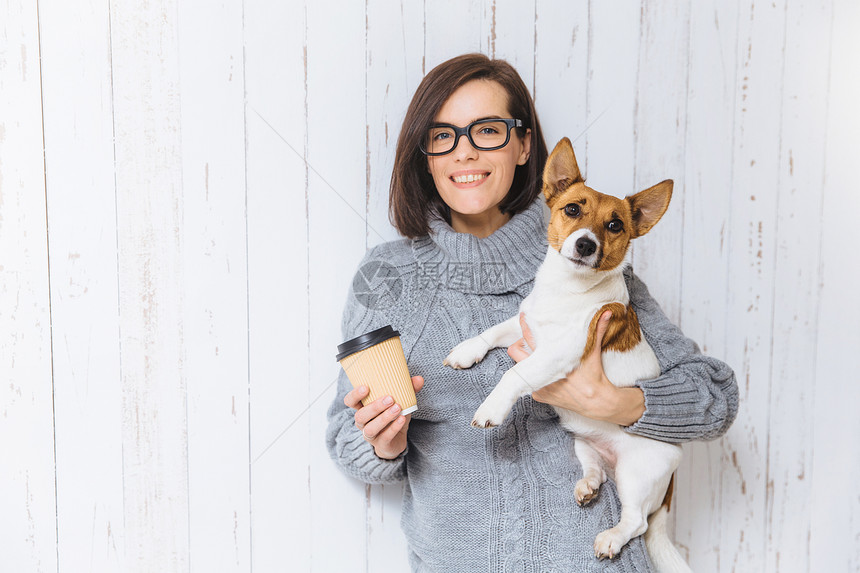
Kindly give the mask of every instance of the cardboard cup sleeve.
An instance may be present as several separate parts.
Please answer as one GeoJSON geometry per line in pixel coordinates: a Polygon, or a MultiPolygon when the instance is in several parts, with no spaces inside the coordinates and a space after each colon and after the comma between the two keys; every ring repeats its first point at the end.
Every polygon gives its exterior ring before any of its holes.
{"type": "Polygon", "coordinates": [[[361,403],[365,406],[379,398],[390,395],[400,407],[404,415],[417,411],[417,401],[398,332],[389,325],[362,335],[339,345],[336,359],[340,363],[354,388],[364,385],[371,391],[361,403]]]}

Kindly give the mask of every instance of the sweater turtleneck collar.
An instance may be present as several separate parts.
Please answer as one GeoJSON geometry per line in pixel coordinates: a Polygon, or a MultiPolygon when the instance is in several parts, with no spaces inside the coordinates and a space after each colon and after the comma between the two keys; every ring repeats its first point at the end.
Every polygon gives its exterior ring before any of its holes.
{"type": "Polygon", "coordinates": [[[443,219],[430,220],[430,233],[412,241],[413,251],[424,279],[442,283],[451,289],[466,293],[485,294],[500,294],[514,291],[520,286],[532,280],[546,253],[546,225],[543,214],[543,197],[539,196],[527,209],[515,215],[500,228],[486,238],[479,238],[471,234],[455,232],[443,219]]]}

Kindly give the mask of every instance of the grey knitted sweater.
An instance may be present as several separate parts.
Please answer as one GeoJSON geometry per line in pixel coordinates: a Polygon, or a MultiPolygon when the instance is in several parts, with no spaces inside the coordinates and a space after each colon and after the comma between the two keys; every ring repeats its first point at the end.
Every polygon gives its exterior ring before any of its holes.
{"type": "MultiPolygon", "coordinates": [[[[651,571],[642,537],[636,538],[612,562],[595,560],[592,547],[595,534],[618,523],[620,504],[612,481],[605,482],[597,499],[585,508],[576,505],[572,490],[582,471],[572,451],[573,437],[559,427],[553,408],[527,397],[520,399],[503,425],[489,431],[470,427],[471,416],[512,363],[504,349],[492,350],[482,362],[467,370],[444,368],[442,361],[454,345],[517,313],[521,301],[532,289],[534,276],[546,253],[543,201],[539,200],[484,240],[454,231],[444,221],[433,221],[430,236],[381,244],[367,252],[349,292],[342,323],[344,340],[390,323],[400,333],[411,374],[426,378],[409,428],[407,451],[395,460],[379,459],[354,425],[354,411],[342,403],[351,385],[341,370],[337,394],[328,412],[327,446],[333,459],[350,476],[367,483],[406,482],[401,524],[406,536],[413,572],[528,572],[651,571]]],[[[629,269],[625,275],[632,303],[646,338],[654,349],[664,372],[658,379],[640,381],[647,411],[628,431],[670,442],[715,438],[724,433],[737,414],[738,386],[732,370],[720,361],[703,355],[665,316],[644,285],[629,269]]]]}

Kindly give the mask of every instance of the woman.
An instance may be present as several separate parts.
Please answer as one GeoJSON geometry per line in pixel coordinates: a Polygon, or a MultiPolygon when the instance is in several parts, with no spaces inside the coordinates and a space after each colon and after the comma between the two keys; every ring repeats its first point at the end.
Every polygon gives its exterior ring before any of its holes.
{"type": "Polygon", "coordinates": [[[549,403],[624,425],[632,432],[671,442],[714,438],[724,433],[737,412],[737,386],[729,367],[699,353],[697,346],[670,323],[633,272],[626,273],[631,302],[664,370],[662,376],[622,391],[608,383],[595,353],[568,377],[518,402],[504,424],[490,431],[469,427],[475,409],[523,351],[515,344],[507,353],[496,349],[471,369],[454,370],[441,365],[452,346],[517,313],[547,250],[539,177],[548,153],[531,97],[515,70],[506,63],[473,53],[449,60],[432,70],[420,84],[407,112],[399,139],[389,199],[393,224],[406,239],[376,246],[367,253],[347,299],[343,322],[344,340],[388,324],[399,330],[418,397],[419,411],[405,417],[385,398],[362,407],[367,388],[353,389],[342,372],[337,396],[330,409],[327,442],[332,457],[348,475],[368,483],[406,482],[402,521],[413,571],[650,571],[650,565],[641,538],[634,539],[613,562],[598,562],[593,555],[593,536],[617,522],[621,508],[612,482],[605,482],[596,501],[583,508],[576,505],[572,490],[582,471],[572,452],[573,437],[559,427],[549,403]],[[368,285],[363,283],[372,268],[375,279],[368,285]]]}

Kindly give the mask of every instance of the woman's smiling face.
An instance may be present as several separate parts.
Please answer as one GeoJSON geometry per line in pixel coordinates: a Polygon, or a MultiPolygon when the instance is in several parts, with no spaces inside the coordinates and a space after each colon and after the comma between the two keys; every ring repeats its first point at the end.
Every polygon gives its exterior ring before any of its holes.
{"type": "MultiPolygon", "coordinates": [[[[498,206],[510,190],[517,165],[524,165],[529,158],[530,144],[530,129],[524,138],[518,137],[516,130],[512,130],[510,140],[505,147],[492,151],[482,151],[474,148],[465,135],[461,137],[455,149],[446,155],[428,157],[428,167],[440,196],[451,209],[452,228],[459,232],[467,232],[480,237],[486,237],[505,223],[510,218],[499,211],[498,206]]],[[[508,108],[508,95],[502,85],[492,80],[472,80],[456,90],[443,105],[434,119],[434,123],[444,123],[464,127],[476,120],[490,118],[511,118],[508,108]]]]}

